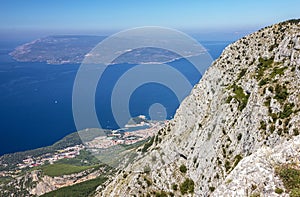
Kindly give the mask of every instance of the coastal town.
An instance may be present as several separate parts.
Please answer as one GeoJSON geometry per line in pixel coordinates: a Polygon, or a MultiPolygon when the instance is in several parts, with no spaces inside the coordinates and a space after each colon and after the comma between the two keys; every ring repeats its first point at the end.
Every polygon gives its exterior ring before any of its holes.
{"type": "Polygon", "coordinates": [[[140,121],[138,123],[125,125],[125,128],[120,129],[111,131],[107,135],[103,136],[96,137],[96,138],[84,144],[90,149],[103,149],[108,148],[112,146],[123,144],[128,145],[136,143],[140,141],[148,139],[148,138],[153,136],[157,131],[163,127],[166,123],[165,121],[152,121],[150,122],[146,121],[142,121],[146,119],[145,118],[144,116],[139,116],[140,121]]]}
{"type": "Polygon", "coordinates": [[[81,151],[85,149],[93,150],[94,149],[106,149],[118,145],[128,145],[136,143],[147,139],[151,137],[161,128],[166,124],[166,121],[147,121],[145,116],[140,115],[127,123],[124,128],[114,130],[106,132],[105,135],[99,136],[91,140],[78,145],[68,147],[57,151],[53,153],[47,153],[37,157],[34,157],[29,155],[16,165],[16,170],[8,171],[0,171],[0,177],[13,176],[19,173],[23,169],[31,168],[44,165],[45,164],[52,164],[62,159],[71,159],[79,156],[81,151]]]}
{"type": "Polygon", "coordinates": [[[55,153],[54,154],[48,153],[36,158],[32,157],[29,157],[23,160],[23,163],[21,163],[17,165],[19,169],[22,169],[28,167],[30,168],[42,165],[46,163],[48,163],[52,164],[57,161],[63,159],[67,159],[74,158],[80,154],[80,151],[84,149],[85,147],[85,146],[81,144],[82,145],[78,145],[70,147],[64,148],[66,149],[59,150],[55,153]]]}

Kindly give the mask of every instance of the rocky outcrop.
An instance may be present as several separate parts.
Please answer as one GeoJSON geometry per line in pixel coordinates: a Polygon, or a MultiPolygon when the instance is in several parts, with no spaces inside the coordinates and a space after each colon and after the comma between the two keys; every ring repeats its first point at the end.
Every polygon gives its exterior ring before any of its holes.
{"type": "Polygon", "coordinates": [[[59,188],[71,186],[79,183],[94,179],[102,175],[105,169],[101,167],[102,168],[91,168],[80,172],[67,175],[56,176],[54,177],[46,175],[42,170],[29,170],[19,174],[10,181],[5,184],[6,185],[1,185],[1,196],[40,196],[46,193],[59,189],[59,188]]]}
{"type": "Polygon", "coordinates": [[[36,195],[39,196],[41,195],[60,188],[69,186],[73,185],[89,180],[93,179],[97,177],[102,173],[101,170],[98,170],[94,171],[90,169],[79,173],[69,175],[65,175],[57,177],[52,177],[45,175],[41,175],[40,171],[34,171],[30,173],[33,182],[35,182],[35,183],[32,188],[29,189],[29,193],[32,195],[36,195]]]}
{"type": "Polygon", "coordinates": [[[294,156],[299,156],[299,138],[293,138],[299,134],[300,122],[300,89],[300,52],[299,47],[300,25],[298,20],[293,20],[268,27],[243,38],[227,47],[219,58],[215,61],[192,91],[179,107],[173,120],[169,122],[168,126],[158,132],[154,138],[153,143],[146,153],[123,171],[98,195],[103,196],[153,195],[158,194],[197,196],[216,195],[214,196],[250,195],[259,192],[270,195],[278,195],[274,192],[276,187],[283,188],[282,182],[274,174],[275,164],[292,162],[294,156]],[[253,184],[257,185],[255,189],[248,189],[253,184]]]}
{"type": "Polygon", "coordinates": [[[221,185],[219,185],[215,191],[212,196],[249,196],[254,193],[255,194],[261,194],[264,196],[274,196],[279,195],[274,191],[278,188],[285,188],[282,182],[275,172],[275,168],[282,165],[299,163],[300,153],[300,136],[298,136],[293,139],[285,142],[274,147],[273,149],[269,147],[264,146],[251,155],[243,159],[236,167],[226,178],[221,185]]]}

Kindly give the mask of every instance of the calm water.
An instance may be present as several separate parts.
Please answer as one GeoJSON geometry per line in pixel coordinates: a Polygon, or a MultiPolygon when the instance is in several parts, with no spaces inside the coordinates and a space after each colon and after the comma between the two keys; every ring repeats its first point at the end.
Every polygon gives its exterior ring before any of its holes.
{"type": "MultiPolygon", "coordinates": [[[[7,153],[31,149],[52,144],[66,135],[76,130],[72,114],[72,93],[73,83],[78,69],[80,65],[76,64],[60,65],[48,65],[44,63],[20,63],[11,59],[8,54],[19,43],[5,42],[0,42],[0,130],[1,134],[0,141],[0,155],[7,153]]],[[[173,92],[161,85],[157,84],[145,84],[139,88],[132,94],[130,102],[130,111],[132,116],[136,116],[142,114],[148,115],[149,106],[154,103],[162,103],[167,109],[167,117],[172,118],[179,104],[173,92]]],[[[101,87],[96,93],[96,105],[99,121],[108,128],[115,128],[117,127],[110,109],[110,94],[115,83],[122,74],[135,65],[125,64],[111,66],[106,70],[102,78],[99,83],[101,87]]],[[[188,77],[192,85],[198,82],[201,76],[195,70],[186,60],[181,59],[170,64],[172,66],[188,77]]],[[[214,60],[229,43],[229,42],[201,42],[209,51],[214,60]]]]}

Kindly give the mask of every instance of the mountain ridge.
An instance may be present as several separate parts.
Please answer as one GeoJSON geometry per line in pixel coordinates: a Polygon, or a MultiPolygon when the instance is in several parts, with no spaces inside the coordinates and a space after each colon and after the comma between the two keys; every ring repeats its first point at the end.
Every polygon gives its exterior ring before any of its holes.
{"type": "MultiPolygon", "coordinates": [[[[241,39],[225,48],[221,56],[215,61],[192,91],[179,107],[174,118],[169,125],[157,134],[155,138],[158,138],[149,149],[147,153],[118,175],[115,180],[106,187],[106,189],[97,196],[155,195],[165,194],[179,196],[179,195],[198,196],[218,195],[227,193],[231,195],[254,195],[259,194],[277,196],[276,189],[282,188],[282,193],[288,194],[289,190],[283,187],[282,181],[273,184],[273,186],[254,184],[253,189],[251,184],[244,184],[238,185],[234,188],[226,187],[222,189],[217,187],[221,185],[225,186],[226,179],[239,164],[265,146],[272,149],[289,140],[294,140],[297,145],[299,138],[293,138],[299,134],[300,120],[299,112],[300,58],[299,48],[300,42],[300,31],[299,20],[292,20],[270,26],[262,29],[241,39]],[[184,173],[180,168],[186,168],[184,173]]],[[[259,176],[256,181],[263,180],[259,176]]],[[[276,166],[271,166],[273,172],[276,166]]],[[[283,165],[292,161],[286,161],[283,165]]],[[[273,173],[269,176],[277,176],[273,173]]]]}

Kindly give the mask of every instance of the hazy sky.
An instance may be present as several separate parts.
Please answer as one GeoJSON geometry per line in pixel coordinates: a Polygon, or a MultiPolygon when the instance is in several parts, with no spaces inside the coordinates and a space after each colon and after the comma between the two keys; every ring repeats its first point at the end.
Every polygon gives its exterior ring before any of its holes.
{"type": "Polygon", "coordinates": [[[88,33],[99,32],[111,32],[138,26],[161,26],[174,28],[188,32],[199,33],[215,33],[219,32],[228,33],[253,31],[259,28],[281,21],[293,18],[300,18],[300,1],[292,0],[254,0],[250,1],[232,0],[146,0],[39,0],[0,0],[1,5],[0,10],[0,36],[13,31],[15,34],[35,32],[54,33],[74,33],[84,32],[88,33]]]}

